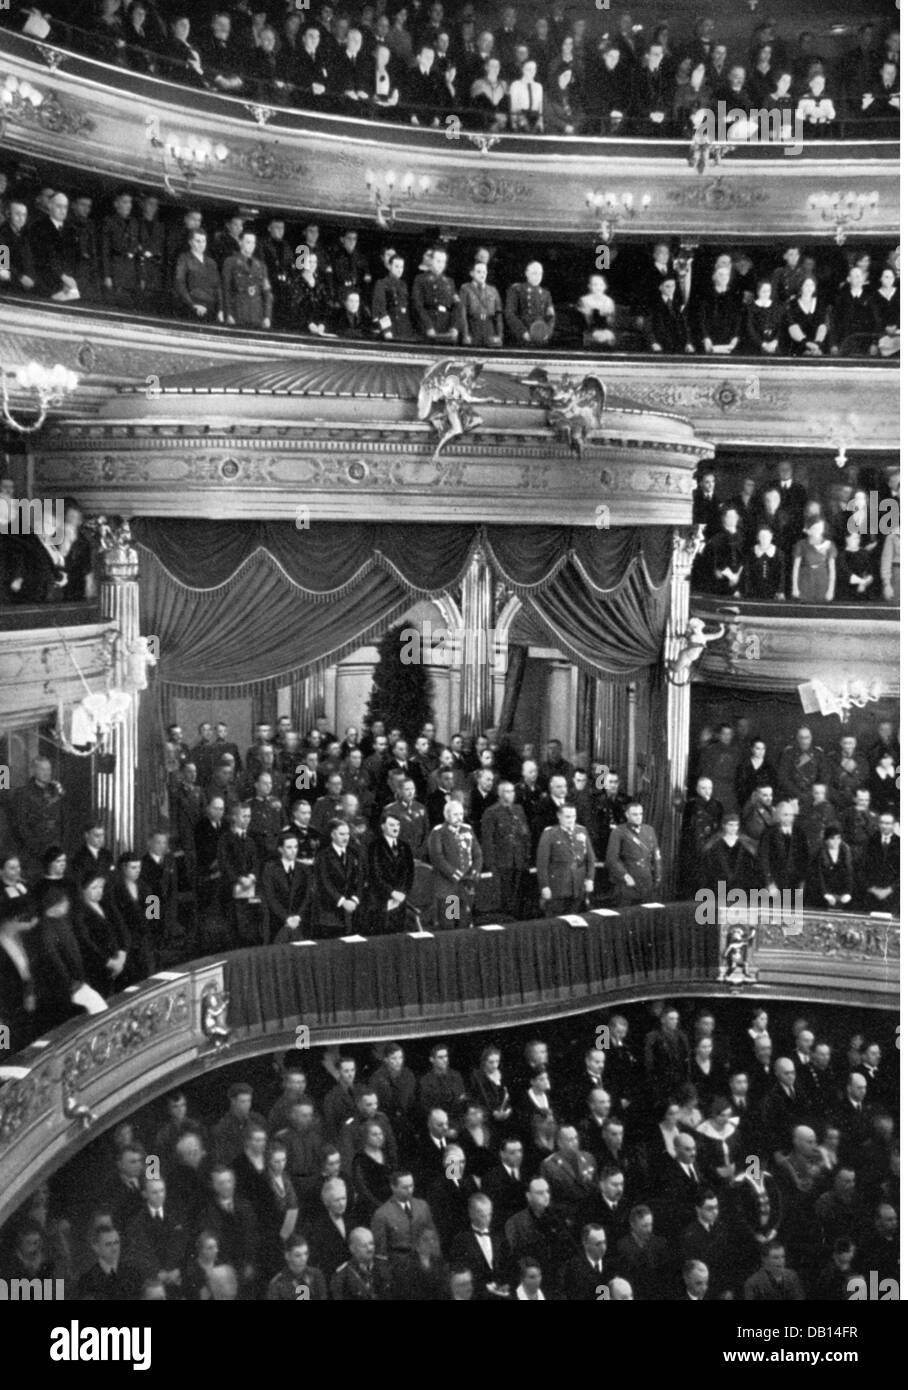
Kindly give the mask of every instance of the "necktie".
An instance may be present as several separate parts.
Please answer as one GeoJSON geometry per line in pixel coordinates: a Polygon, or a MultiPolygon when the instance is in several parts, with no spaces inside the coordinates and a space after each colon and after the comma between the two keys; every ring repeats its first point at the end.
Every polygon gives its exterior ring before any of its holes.
{"type": "Polygon", "coordinates": [[[404,1211],[408,1219],[408,1220],[412,1220],[412,1207],[410,1202],[406,1202],[404,1205],[404,1211]]]}

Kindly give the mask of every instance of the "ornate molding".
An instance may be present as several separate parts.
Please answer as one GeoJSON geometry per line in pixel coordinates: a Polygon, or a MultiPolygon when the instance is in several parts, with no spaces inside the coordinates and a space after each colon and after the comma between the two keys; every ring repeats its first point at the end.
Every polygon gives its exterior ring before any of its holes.
{"type": "Polygon", "coordinates": [[[79,672],[93,689],[103,690],[110,668],[110,643],[117,630],[115,624],[107,623],[39,629],[0,631],[0,689],[3,693],[2,721],[10,726],[45,717],[61,704],[70,705],[82,699],[86,691],[79,672]]]}

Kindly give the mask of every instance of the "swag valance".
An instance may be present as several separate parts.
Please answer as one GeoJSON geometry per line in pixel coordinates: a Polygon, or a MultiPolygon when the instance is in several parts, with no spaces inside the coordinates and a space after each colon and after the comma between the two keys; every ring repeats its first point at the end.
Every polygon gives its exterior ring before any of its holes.
{"type": "Polygon", "coordinates": [[[289,522],[139,520],[132,523],[141,558],[142,632],[159,638],[161,656],[155,679],[169,694],[229,698],[291,684],[316,665],[330,664],[384,634],[415,602],[456,588],[480,544],[499,578],[515,591],[570,658],[595,676],[625,676],[658,661],[668,604],[671,551],[670,528],[478,527],[474,525],[315,523],[306,531],[289,522]]]}

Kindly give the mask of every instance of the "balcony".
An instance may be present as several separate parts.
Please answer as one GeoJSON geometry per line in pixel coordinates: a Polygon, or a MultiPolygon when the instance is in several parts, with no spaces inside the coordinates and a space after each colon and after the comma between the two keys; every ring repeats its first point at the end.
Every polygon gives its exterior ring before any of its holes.
{"type": "Polygon", "coordinates": [[[7,607],[0,609],[0,717],[7,728],[42,720],[61,705],[72,706],[84,698],[86,687],[103,690],[106,677],[112,668],[112,646],[117,630],[115,623],[101,621],[98,604],[84,604],[7,607]]]}
{"type": "Polygon", "coordinates": [[[457,233],[487,230],[540,239],[600,240],[601,215],[588,211],[587,194],[601,185],[634,195],[635,215],[619,229],[636,237],[712,235],[741,242],[767,237],[827,238],[835,231],[812,199],[833,193],[875,196],[875,210],[860,222],[861,235],[895,238],[898,233],[898,142],[856,138],[807,143],[800,155],[788,158],[780,145],[736,148],[719,166],[702,175],[688,165],[688,142],[506,136],[490,149],[464,129],[378,126],[372,122],[262,106],[259,102],[203,93],[99,62],[4,31],[0,35],[0,75],[29,83],[45,98],[38,107],[25,102],[7,113],[4,145],[9,152],[44,161],[50,156],[71,178],[74,169],[167,190],[170,195],[278,208],[288,213],[315,213],[329,220],[372,220],[373,212],[367,181],[368,171],[406,170],[422,196],[402,200],[395,214],[399,228],[441,226],[457,233]],[[189,133],[219,156],[198,161],[168,153],[174,141],[181,146],[189,133]]]}
{"type": "Polygon", "coordinates": [[[619,917],[588,914],[582,931],[558,919],[513,925],[499,931],[455,930],[417,941],[403,934],[350,945],[341,941],[246,950],[200,961],[157,976],[115,998],[106,1013],[70,1023],[11,1060],[0,1095],[0,1226],[26,1194],[103,1129],[169,1089],[222,1064],[303,1044],[311,1046],[385,1038],[402,1039],[493,1028],[575,1014],[641,998],[741,994],[750,999],[791,999],[895,1009],[898,1001],[899,922],[886,917],[807,913],[797,930],[762,921],[750,965],[756,981],[733,986],[720,978],[720,929],[696,925],[694,903],[625,910],[619,917]],[[205,1032],[203,998],[210,989],[229,993],[229,1043],[221,1048],[205,1032]]]}

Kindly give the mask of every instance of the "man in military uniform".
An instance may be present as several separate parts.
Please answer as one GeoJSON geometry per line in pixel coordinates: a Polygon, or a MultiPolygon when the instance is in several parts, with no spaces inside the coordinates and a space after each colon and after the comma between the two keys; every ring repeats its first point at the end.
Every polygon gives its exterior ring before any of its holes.
{"type": "Polygon", "coordinates": [[[514,783],[503,781],[498,786],[498,801],[484,812],[481,823],[481,841],[484,864],[494,873],[498,896],[498,906],[504,915],[519,919],[521,915],[524,876],[529,865],[530,831],[528,820],[522,807],[517,805],[514,783]]]}
{"type": "Polygon", "coordinates": [[[327,843],[329,835],[328,828],[331,821],[343,818],[343,793],[342,774],[338,771],[329,773],[326,779],[324,794],[315,801],[312,814],[312,828],[321,836],[323,844],[327,843]]]}
{"type": "Polygon", "coordinates": [[[251,815],[249,829],[249,835],[258,850],[260,865],[276,854],[278,849],[278,840],[283,817],[283,808],[280,800],[272,794],[273,782],[271,773],[263,770],[256,779],[254,794],[250,802],[251,815]]]}
{"type": "Polygon", "coordinates": [[[773,799],[773,788],[770,782],[763,782],[757,786],[743,808],[741,818],[742,832],[754,847],[755,853],[763,834],[774,824],[773,799]]]}
{"type": "Polygon", "coordinates": [[[138,307],[147,313],[160,314],[163,310],[165,259],[165,226],[159,219],[159,199],[150,193],[141,199],[141,215],[137,222],[138,240],[137,257],[138,307]]]}
{"type": "Polygon", "coordinates": [[[401,784],[400,796],[387,805],[383,814],[393,811],[400,823],[400,838],[409,845],[415,859],[424,860],[426,856],[426,848],[429,831],[427,812],[420,802],[416,800],[416,782],[410,777],[405,777],[401,784]]]}
{"type": "Polygon", "coordinates": [[[366,256],[357,249],[358,233],[352,229],[348,229],[342,235],[339,248],[332,260],[332,278],[334,302],[336,306],[342,306],[349,291],[356,290],[363,299],[372,286],[372,277],[366,256]]]}
{"type": "Polygon", "coordinates": [[[506,297],[505,318],[512,341],[517,345],[544,344],[549,342],[554,331],[555,321],[555,310],[550,292],[542,287],[543,267],[538,261],[531,261],[525,269],[525,284],[511,284],[506,297]]]}
{"type": "Polygon", "coordinates": [[[410,318],[409,293],[403,278],[405,263],[403,255],[395,253],[390,256],[388,264],[388,274],[376,282],[372,304],[372,315],[375,326],[385,341],[409,341],[414,337],[410,318]]]}
{"type": "Polygon", "coordinates": [[[524,810],[530,829],[532,840],[532,850],[535,852],[541,830],[539,823],[541,804],[545,793],[543,785],[539,782],[539,771],[537,762],[533,759],[524,759],[521,765],[521,777],[515,788],[515,802],[524,810]]]}
{"type": "Polygon", "coordinates": [[[431,249],[428,259],[429,269],[415,276],[412,289],[412,307],[414,326],[427,340],[457,343],[457,335],[455,312],[458,302],[453,280],[445,274],[448,253],[441,247],[431,249]]]}
{"type": "Polygon", "coordinates": [[[829,798],[841,816],[853,804],[855,791],[868,785],[869,769],[867,761],[857,750],[857,739],[852,735],[846,735],[839,739],[839,752],[831,757],[829,776],[829,798]]]}
{"type": "Polygon", "coordinates": [[[643,808],[641,802],[631,801],[626,808],[626,823],[612,829],[607,850],[606,865],[612,883],[619,892],[619,901],[623,904],[640,903],[654,898],[661,891],[662,859],[653,827],[643,824],[643,808]]]}
{"type": "Polygon", "coordinates": [[[71,272],[78,284],[81,302],[96,303],[100,300],[100,256],[97,226],[92,218],[92,197],[78,192],[72,200],[65,228],[71,272]]]}
{"type": "Polygon", "coordinates": [[[723,808],[713,796],[713,784],[709,777],[700,777],[697,782],[695,795],[688,800],[685,810],[682,832],[682,857],[681,890],[683,896],[692,896],[697,889],[703,886],[703,857],[710,842],[720,833],[723,808]]]}
{"type": "Polygon", "coordinates": [[[240,254],[243,229],[243,217],[236,212],[227,219],[223,225],[215,234],[212,240],[211,251],[221,270],[227,259],[240,254]]]}
{"type": "Polygon", "coordinates": [[[459,294],[458,328],[462,345],[483,348],[501,348],[503,341],[503,308],[498,290],[487,282],[488,264],[483,261],[476,261],[470,273],[470,280],[461,286],[459,294]]]}
{"type": "Polygon", "coordinates": [[[224,304],[228,324],[250,329],[270,329],[273,306],[273,293],[264,263],[256,257],[256,233],[250,230],[242,232],[239,255],[227,257],[222,269],[224,304]]]}
{"type": "Polygon", "coordinates": [[[475,885],[482,868],[482,851],[478,840],[470,826],[464,822],[464,808],[461,802],[452,800],[445,807],[443,824],[434,828],[429,836],[428,853],[434,872],[433,882],[436,925],[440,930],[471,926],[475,885]]]}
{"type": "Polygon", "coordinates": [[[577,825],[577,807],[564,803],[557,811],[557,825],[547,827],[542,831],[536,855],[537,878],[544,916],[551,917],[583,910],[587,898],[594,890],[595,856],[590,837],[585,828],[577,825]]]}
{"type": "Polygon", "coordinates": [[[274,293],[274,322],[277,329],[291,326],[291,295],[294,265],[294,251],[285,240],[285,220],[276,216],[268,223],[268,234],[262,243],[261,252],[274,293]]]}
{"type": "Polygon", "coordinates": [[[119,190],[115,198],[113,212],[103,219],[101,233],[101,262],[103,282],[108,304],[125,308],[134,308],[138,284],[137,259],[139,252],[139,238],[138,223],[132,215],[133,200],[129,190],[119,190]]]}
{"type": "Polygon", "coordinates": [[[52,767],[49,759],[39,756],[32,760],[31,776],[24,786],[14,792],[12,800],[12,827],[20,854],[24,875],[28,879],[39,876],[42,868],[42,856],[49,847],[67,844],[64,808],[64,789],[58,781],[52,780],[52,767]]]}
{"type": "Polygon", "coordinates": [[[802,812],[812,801],[811,788],[814,783],[827,783],[827,763],[823,751],[814,744],[811,730],[804,725],[797,731],[795,744],[786,746],[780,757],[778,771],[781,796],[797,801],[802,812]]]}

